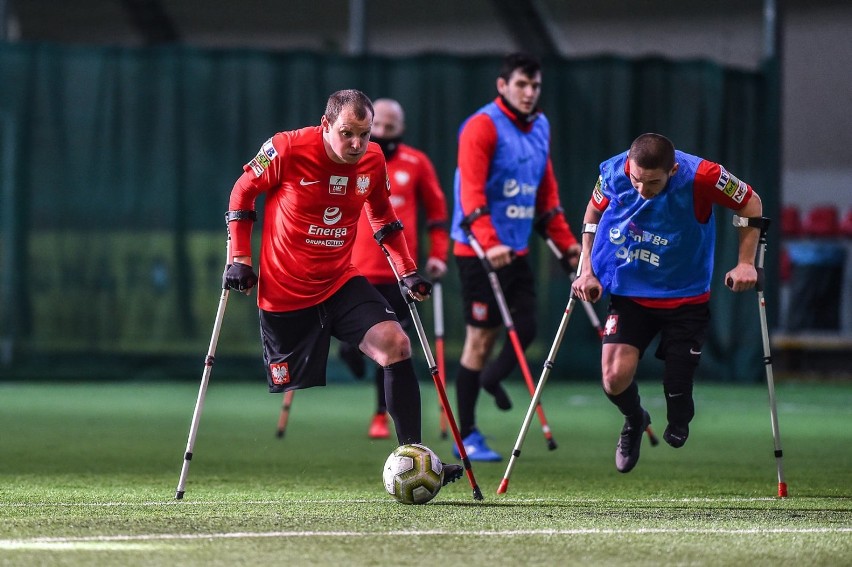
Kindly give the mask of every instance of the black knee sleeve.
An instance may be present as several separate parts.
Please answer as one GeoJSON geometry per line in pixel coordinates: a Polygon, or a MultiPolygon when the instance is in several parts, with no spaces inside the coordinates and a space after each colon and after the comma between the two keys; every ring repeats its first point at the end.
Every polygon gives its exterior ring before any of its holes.
{"type": "MultiPolygon", "coordinates": [[[[516,367],[518,360],[516,351],[511,339],[507,336],[499,353],[483,370],[480,380],[482,385],[487,389],[492,387],[506,378],[516,367]]],[[[521,310],[513,319],[514,327],[521,346],[524,352],[536,336],[536,321],[535,314],[527,310],[521,310]]]]}
{"type": "Polygon", "coordinates": [[[537,325],[535,313],[526,309],[513,314],[513,323],[520,342],[524,349],[528,347],[536,337],[537,325]]]}

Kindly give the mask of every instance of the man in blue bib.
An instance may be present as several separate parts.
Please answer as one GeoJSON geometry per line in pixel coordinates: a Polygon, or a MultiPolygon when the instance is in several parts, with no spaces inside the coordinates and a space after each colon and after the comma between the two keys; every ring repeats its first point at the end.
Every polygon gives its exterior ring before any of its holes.
{"type": "MultiPolygon", "coordinates": [[[[693,381],[710,318],[709,303],[715,240],[714,204],[723,205],[743,217],[761,217],[762,203],[756,191],[718,164],[674,149],[672,142],[662,135],[650,133],[636,137],[629,150],[601,163],[600,174],[585,213],[582,242],[583,262],[572,288],[579,300],[596,301],[605,293],[611,296],[604,332],[601,360],[603,390],[626,418],[616,449],[616,470],[625,473],[633,469],[639,458],[642,435],[652,419],[642,405],[634,377],[639,360],[654,337],[660,335],[656,356],[664,361],[663,386],[667,404],[667,425],[663,438],[674,448],[682,447],[689,436],[689,424],[694,416],[693,381]]],[[[754,264],[759,237],[758,228],[740,227],[738,264],[724,276],[735,292],[753,289],[758,279],[754,264]]]]}

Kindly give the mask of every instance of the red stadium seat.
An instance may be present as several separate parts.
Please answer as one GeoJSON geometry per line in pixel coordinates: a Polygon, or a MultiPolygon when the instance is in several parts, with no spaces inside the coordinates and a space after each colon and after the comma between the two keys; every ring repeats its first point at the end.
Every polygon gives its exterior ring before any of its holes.
{"type": "Polygon", "coordinates": [[[798,207],[794,205],[784,205],[781,210],[781,233],[783,237],[794,238],[801,235],[802,228],[800,214],[798,207]]]}
{"type": "Polygon", "coordinates": [[[843,236],[852,238],[852,209],[848,209],[840,222],[840,232],[843,236]]]}
{"type": "Polygon", "coordinates": [[[805,236],[821,238],[835,238],[840,235],[839,220],[839,214],[836,206],[832,205],[822,205],[811,208],[805,215],[802,224],[802,230],[805,236]]]}

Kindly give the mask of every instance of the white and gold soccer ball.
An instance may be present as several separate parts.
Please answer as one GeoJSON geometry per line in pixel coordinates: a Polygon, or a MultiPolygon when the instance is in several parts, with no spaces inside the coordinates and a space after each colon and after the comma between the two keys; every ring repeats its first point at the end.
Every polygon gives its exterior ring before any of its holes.
{"type": "Polygon", "coordinates": [[[442,488],[443,472],[443,464],[437,455],[429,448],[420,444],[408,444],[397,447],[386,460],[383,472],[383,479],[386,491],[398,501],[404,504],[425,504],[434,498],[442,488]]]}

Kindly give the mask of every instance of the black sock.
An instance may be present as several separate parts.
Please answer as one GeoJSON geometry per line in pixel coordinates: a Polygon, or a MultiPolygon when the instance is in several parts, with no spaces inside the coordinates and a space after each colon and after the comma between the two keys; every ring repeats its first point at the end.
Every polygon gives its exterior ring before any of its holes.
{"type": "Polygon", "coordinates": [[[375,375],[375,381],[377,396],[377,413],[387,413],[387,406],[385,393],[384,372],[384,368],[377,365],[375,375]]]}
{"type": "Polygon", "coordinates": [[[641,406],[638,386],[634,380],[622,393],[616,395],[606,394],[612,403],[617,406],[621,413],[625,416],[632,422],[641,421],[643,414],[643,410],[641,406]]]}
{"type": "Polygon", "coordinates": [[[475,409],[480,387],[480,371],[472,370],[460,365],[457,375],[456,384],[459,426],[461,437],[466,437],[472,432],[475,427],[475,409]]]}
{"type": "Polygon", "coordinates": [[[395,424],[398,442],[402,444],[421,443],[421,404],[419,387],[411,358],[383,367],[384,385],[388,411],[395,424]]]}

